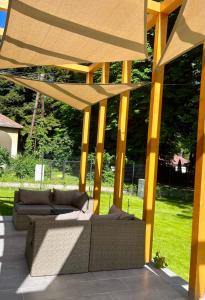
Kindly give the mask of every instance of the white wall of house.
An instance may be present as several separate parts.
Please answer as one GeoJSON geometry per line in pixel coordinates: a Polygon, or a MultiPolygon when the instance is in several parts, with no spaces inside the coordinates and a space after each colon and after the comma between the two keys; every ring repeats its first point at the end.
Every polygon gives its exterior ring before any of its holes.
{"type": "Polygon", "coordinates": [[[0,128],[0,146],[2,146],[6,148],[9,152],[12,157],[16,157],[17,156],[18,146],[18,136],[19,132],[18,129],[8,128],[0,128]]]}

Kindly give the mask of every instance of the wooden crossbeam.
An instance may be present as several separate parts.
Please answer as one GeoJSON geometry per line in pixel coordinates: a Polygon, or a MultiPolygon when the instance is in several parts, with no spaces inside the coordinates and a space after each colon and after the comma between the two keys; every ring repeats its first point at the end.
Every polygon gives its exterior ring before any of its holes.
{"type": "Polygon", "coordinates": [[[89,72],[94,72],[98,69],[102,67],[102,63],[94,63],[90,65],[89,68],[89,72]]]}
{"type": "Polygon", "coordinates": [[[63,65],[57,65],[56,67],[67,69],[75,72],[86,73],[90,72],[89,71],[89,67],[87,66],[82,65],[78,64],[67,64],[63,65]]]}
{"type": "Polygon", "coordinates": [[[0,36],[3,36],[4,30],[4,28],[0,28],[0,36]]]}
{"type": "Polygon", "coordinates": [[[0,0],[0,11],[6,11],[8,8],[8,0],[0,0]]]}
{"type": "Polygon", "coordinates": [[[147,5],[147,12],[150,13],[159,13],[161,8],[160,2],[157,2],[152,0],[148,0],[147,5]]]}
{"type": "Polygon", "coordinates": [[[183,1],[184,0],[163,0],[165,1],[161,2],[161,9],[160,9],[162,13],[167,14],[169,14],[176,10],[178,7],[182,5],[183,1]]]}
{"type": "Polygon", "coordinates": [[[153,27],[155,26],[157,17],[157,14],[153,15],[148,15],[147,18],[147,31],[148,31],[153,27]]]}

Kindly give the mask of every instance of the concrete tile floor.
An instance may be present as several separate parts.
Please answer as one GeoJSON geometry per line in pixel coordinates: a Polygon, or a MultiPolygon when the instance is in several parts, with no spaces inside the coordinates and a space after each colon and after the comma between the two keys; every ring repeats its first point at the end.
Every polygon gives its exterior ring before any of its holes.
{"type": "Polygon", "coordinates": [[[77,274],[56,276],[34,277],[29,276],[24,255],[26,232],[19,232],[14,230],[10,217],[0,217],[0,300],[89,300],[145,300],[183,300],[188,299],[186,288],[188,284],[169,270],[161,271],[154,269],[151,265],[137,270],[126,270],[102,272],[95,272],[83,274],[77,274]]]}

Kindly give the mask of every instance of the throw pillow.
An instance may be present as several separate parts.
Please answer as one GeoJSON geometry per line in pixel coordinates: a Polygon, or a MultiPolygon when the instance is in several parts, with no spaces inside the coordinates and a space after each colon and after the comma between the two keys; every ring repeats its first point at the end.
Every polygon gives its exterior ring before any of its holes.
{"type": "Polygon", "coordinates": [[[118,206],[112,205],[109,210],[108,214],[119,213],[123,212],[122,211],[122,210],[117,207],[118,206]]]}
{"type": "Polygon", "coordinates": [[[71,205],[75,206],[74,207],[79,209],[80,210],[85,210],[85,211],[88,209],[84,208],[84,204],[85,206],[86,202],[88,202],[89,198],[87,194],[88,193],[81,193],[81,195],[72,199],[71,205]]]}
{"type": "Polygon", "coordinates": [[[135,216],[132,214],[126,213],[128,212],[123,211],[114,205],[113,204],[109,211],[109,215],[115,214],[119,214],[119,219],[124,220],[135,220],[135,216]]]}
{"type": "Polygon", "coordinates": [[[135,220],[135,216],[133,214],[129,214],[125,212],[122,212],[120,215],[119,219],[122,220],[135,220]]]}
{"type": "Polygon", "coordinates": [[[51,192],[50,190],[44,191],[36,191],[20,189],[19,192],[19,201],[24,204],[30,204],[35,205],[33,204],[44,205],[49,205],[50,203],[51,192]]]}

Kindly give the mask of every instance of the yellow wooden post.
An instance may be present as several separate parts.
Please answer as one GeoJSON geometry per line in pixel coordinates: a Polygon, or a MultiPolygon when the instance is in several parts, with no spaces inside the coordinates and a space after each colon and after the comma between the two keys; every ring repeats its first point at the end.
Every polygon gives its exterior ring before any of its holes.
{"type": "MultiPolygon", "coordinates": [[[[121,94],[119,113],[118,127],[117,144],[116,157],[115,172],[114,195],[114,203],[117,207],[121,208],[122,206],[123,188],[124,182],[124,176],[125,158],[126,150],[127,132],[128,120],[129,104],[130,92],[128,91],[121,94]]],[[[123,63],[122,78],[122,82],[125,83],[130,83],[131,79],[131,72],[132,62],[130,61],[124,61],[123,63]]]]}
{"type": "MultiPolygon", "coordinates": [[[[81,155],[80,167],[79,186],[79,191],[84,192],[86,191],[86,185],[87,167],[88,157],[89,143],[90,127],[91,111],[91,107],[87,107],[84,111],[83,125],[82,136],[81,155]]],[[[92,84],[93,82],[93,73],[87,73],[86,76],[86,83],[88,84],[92,84]]]]}
{"type": "Polygon", "coordinates": [[[195,183],[194,196],[193,221],[192,228],[191,260],[190,265],[190,273],[189,286],[190,294],[193,294],[195,299],[202,298],[205,294],[205,45],[204,43],[203,52],[202,64],[201,85],[199,106],[198,125],[197,147],[196,158],[195,183]]]}
{"type": "Polygon", "coordinates": [[[148,262],[152,259],[152,251],[153,233],[154,223],[155,201],[156,191],[157,177],[158,159],[159,145],[160,133],[161,117],[162,103],[163,91],[164,71],[164,67],[156,68],[156,64],[158,63],[162,53],[166,45],[167,30],[168,16],[160,13],[157,17],[157,20],[155,29],[155,33],[153,65],[152,83],[150,103],[149,122],[148,135],[147,148],[145,180],[145,188],[144,205],[143,218],[146,222],[145,252],[145,261],[148,262]]]}
{"type": "MultiPolygon", "coordinates": [[[[93,194],[94,202],[94,212],[99,215],[100,201],[101,186],[102,176],[103,163],[104,145],[105,134],[106,124],[107,100],[108,99],[103,99],[99,104],[98,128],[97,138],[96,151],[95,169],[94,182],[94,190],[93,194]]],[[[102,78],[101,82],[104,84],[109,83],[109,63],[103,63],[102,66],[102,78]]]]}

